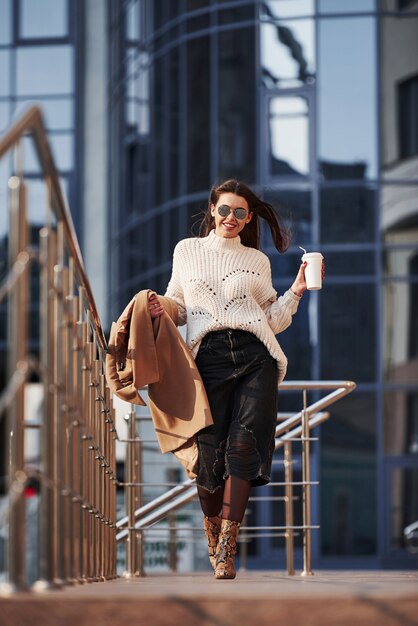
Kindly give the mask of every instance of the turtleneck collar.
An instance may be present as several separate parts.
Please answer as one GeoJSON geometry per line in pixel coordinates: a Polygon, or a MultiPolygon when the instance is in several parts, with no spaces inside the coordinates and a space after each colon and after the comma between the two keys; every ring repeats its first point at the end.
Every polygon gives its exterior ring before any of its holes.
{"type": "Polygon", "coordinates": [[[218,252],[226,252],[233,251],[237,250],[242,247],[241,240],[239,236],[234,237],[230,238],[222,237],[216,235],[215,230],[211,230],[208,236],[201,239],[201,243],[207,247],[218,252]]]}

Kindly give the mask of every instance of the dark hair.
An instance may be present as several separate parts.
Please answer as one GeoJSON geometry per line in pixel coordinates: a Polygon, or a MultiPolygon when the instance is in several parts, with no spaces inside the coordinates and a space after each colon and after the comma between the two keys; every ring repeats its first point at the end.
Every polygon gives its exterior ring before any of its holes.
{"type": "Polygon", "coordinates": [[[269,226],[273,240],[275,246],[279,252],[283,252],[290,246],[290,231],[282,225],[281,219],[273,207],[273,206],[261,199],[244,183],[234,179],[230,179],[212,187],[208,201],[208,207],[201,222],[199,229],[198,236],[203,237],[207,236],[215,227],[215,222],[211,212],[211,206],[216,204],[221,194],[226,193],[233,193],[244,198],[247,202],[250,210],[253,214],[251,221],[247,223],[240,233],[241,241],[243,245],[257,249],[260,247],[260,227],[259,218],[263,218],[269,226]]]}

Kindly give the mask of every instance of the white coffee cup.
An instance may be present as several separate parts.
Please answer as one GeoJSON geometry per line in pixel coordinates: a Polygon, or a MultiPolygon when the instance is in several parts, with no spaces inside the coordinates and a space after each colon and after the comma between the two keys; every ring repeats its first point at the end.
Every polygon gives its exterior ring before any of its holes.
{"type": "Polygon", "coordinates": [[[307,290],[318,290],[322,288],[322,267],[323,255],[318,252],[309,252],[302,255],[302,262],[307,262],[305,269],[305,277],[307,285],[307,290]]]}

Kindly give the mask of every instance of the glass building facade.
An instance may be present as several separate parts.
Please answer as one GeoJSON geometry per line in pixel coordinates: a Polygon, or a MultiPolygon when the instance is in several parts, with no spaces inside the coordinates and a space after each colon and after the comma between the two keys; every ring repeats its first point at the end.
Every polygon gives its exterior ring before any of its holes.
{"type": "MultiPolygon", "coordinates": [[[[314,536],[314,551],[319,565],[407,566],[415,562],[404,546],[403,528],[418,518],[418,2],[413,0],[134,0],[124,3],[109,1],[109,262],[111,318],[116,318],[134,292],[147,287],[163,293],[170,277],[172,252],[177,240],[189,236],[206,204],[209,187],[220,179],[236,177],[246,181],[273,203],[293,230],[293,244],[284,257],[276,252],[268,236],[263,237],[263,249],[271,258],[275,286],[280,293],[290,285],[300,263],[300,247],[324,252],[328,277],[321,293],[305,294],[291,328],[280,339],[289,360],[288,379],[351,379],[357,383],[357,391],[333,407],[331,420],[322,427],[320,442],[314,448],[314,475],[322,483],[313,505],[322,530],[314,536]]],[[[252,566],[275,566],[277,539],[258,539],[249,550],[252,566]]],[[[281,521],[280,506],[257,503],[252,514],[265,525],[281,521]]],[[[291,400],[280,398],[280,410],[288,410],[291,400]]]]}
{"type": "MultiPolygon", "coordinates": [[[[81,168],[77,166],[80,142],[79,107],[80,87],[78,82],[80,74],[77,70],[80,51],[79,39],[80,31],[77,17],[78,2],[67,0],[0,0],[0,135],[4,132],[23,111],[32,104],[37,104],[42,108],[48,135],[63,187],[73,209],[73,218],[80,235],[79,195],[81,168]]],[[[28,217],[34,228],[31,234],[34,244],[39,226],[45,218],[45,208],[48,202],[48,192],[42,178],[32,141],[27,137],[23,141],[22,161],[28,198],[28,217]]],[[[14,170],[14,157],[10,155],[0,160],[0,279],[4,278],[7,271],[8,237],[8,180],[14,170]]],[[[34,279],[30,307],[30,338],[32,354],[37,355],[39,341],[39,287],[34,279]]],[[[0,304],[0,389],[4,387],[6,379],[7,349],[7,303],[4,299],[0,304]]],[[[6,440],[6,420],[0,421],[0,496],[4,489],[4,478],[7,459],[5,444],[6,440]]]]}
{"type": "MultiPolygon", "coordinates": [[[[77,207],[77,174],[79,169],[75,168],[77,143],[78,74],[76,70],[79,48],[77,44],[79,33],[77,14],[77,2],[66,0],[40,0],[36,2],[29,0],[0,0],[0,134],[28,105],[37,103],[42,108],[55,160],[59,169],[63,185],[73,207],[77,207]]],[[[28,143],[25,158],[24,168],[28,183],[29,203],[33,212],[31,219],[39,222],[43,220],[46,201],[44,187],[40,181],[39,171],[32,145],[28,143]]],[[[13,169],[9,160],[2,160],[0,164],[1,193],[0,238],[4,238],[7,226],[7,179],[13,169]]],[[[78,217],[75,213],[74,218],[78,223],[78,217]]]]}

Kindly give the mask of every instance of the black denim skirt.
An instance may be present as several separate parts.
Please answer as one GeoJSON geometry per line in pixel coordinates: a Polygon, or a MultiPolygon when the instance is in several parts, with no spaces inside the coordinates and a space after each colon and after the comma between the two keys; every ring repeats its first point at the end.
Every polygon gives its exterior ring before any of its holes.
{"type": "Polygon", "coordinates": [[[227,477],[231,475],[251,482],[253,486],[267,484],[270,480],[272,458],[275,444],[274,439],[277,415],[277,388],[278,378],[277,363],[262,342],[252,333],[240,330],[225,329],[208,333],[202,341],[196,359],[196,363],[206,390],[212,413],[214,424],[198,433],[199,469],[196,481],[198,485],[212,492],[223,486],[227,477]]]}

